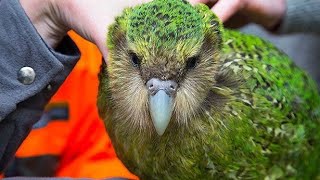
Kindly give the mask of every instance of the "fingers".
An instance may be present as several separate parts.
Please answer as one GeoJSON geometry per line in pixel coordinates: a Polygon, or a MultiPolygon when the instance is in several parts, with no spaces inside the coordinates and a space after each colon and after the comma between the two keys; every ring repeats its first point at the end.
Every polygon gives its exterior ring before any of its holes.
{"type": "Polygon", "coordinates": [[[244,1],[240,0],[219,0],[213,7],[212,9],[215,14],[219,17],[222,22],[225,22],[230,18],[237,12],[245,6],[244,1]]]}
{"type": "Polygon", "coordinates": [[[209,2],[211,0],[189,0],[189,2],[193,5],[200,3],[201,3],[205,4],[209,2]]]}
{"type": "Polygon", "coordinates": [[[212,9],[215,14],[224,22],[228,20],[230,18],[237,12],[245,6],[246,0],[189,0],[190,3],[194,5],[198,3],[203,3],[208,5],[211,4],[210,8],[214,3],[214,5],[212,9]]]}

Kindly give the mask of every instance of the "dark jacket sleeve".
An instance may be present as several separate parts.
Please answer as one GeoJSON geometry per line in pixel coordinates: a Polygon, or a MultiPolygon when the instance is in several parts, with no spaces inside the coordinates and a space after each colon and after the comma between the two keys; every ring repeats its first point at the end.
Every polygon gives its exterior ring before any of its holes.
{"type": "Polygon", "coordinates": [[[318,0],[288,0],[286,1],[287,5],[287,8],[285,16],[280,27],[278,31],[280,33],[297,33],[301,32],[308,33],[315,33],[320,34],[320,1],[318,0]]]}
{"type": "Polygon", "coordinates": [[[64,38],[58,47],[54,50],[47,46],[41,38],[33,26],[19,3],[19,0],[0,0],[0,172],[13,156],[19,146],[28,134],[33,124],[39,120],[45,105],[57,90],[73,68],[79,58],[80,54],[78,49],[72,40],[68,36],[64,38]],[[33,71],[35,75],[34,80],[30,80],[26,84],[19,74],[22,67],[30,67],[33,71]]]}

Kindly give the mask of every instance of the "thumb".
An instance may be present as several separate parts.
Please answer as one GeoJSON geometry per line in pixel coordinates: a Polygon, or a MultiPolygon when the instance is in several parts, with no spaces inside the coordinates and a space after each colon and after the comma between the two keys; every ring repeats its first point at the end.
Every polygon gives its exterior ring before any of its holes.
{"type": "Polygon", "coordinates": [[[241,0],[219,0],[213,7],[212,9],[215,14],[219,17],[222,22],[225,22],[230,18],[238,11],[243,8],[243,4],[241,0]]]}
{"type": "Polygon", "coordinates": [[[194,5],[200,3],[201,3],[205,4],[209,2],[211,0],[189,0],[190,4],[194,5]]]}

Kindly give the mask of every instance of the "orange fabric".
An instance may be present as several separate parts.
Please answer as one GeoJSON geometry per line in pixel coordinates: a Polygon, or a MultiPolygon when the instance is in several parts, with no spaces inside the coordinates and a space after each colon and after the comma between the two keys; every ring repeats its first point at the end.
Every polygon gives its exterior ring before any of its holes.
{"type": "Polygon", "coordinates": [[[60,155],[61,159],[56,176],[63,177],[78,177],[95,178],[118,177],[124,177],[132,179],[137,179],[137,177],[130,173],[117,158],[109,138],[105,131],[104,124],[99,118],[96,106],[96,101],[98,85],[98,74],[101,62],[101,56],[96,46],[86,41],[71,31],[70,35],[78,46],[82,54],[80,60],[72,72],[48,104],[53,103],[67,102],[69,106],[69,119],[66,121],[51,121],[46,127],[32,130],[30,134],[20,147],[16,155],[18,157],[26,157],[49,154],[56,155],[60,155]]]}
{"type": "Polygon", "coordinates": [[[65,141],[65,139],[63,139],[67,136],[69,129],[68,131],[69,126],[68,122],[64,121],[53,121],[48,124],[45,128],[41,128],[32,130],[28,137],[26,139],[19,148],[16,154],[16,157],[23,158],[34,156],[45,155],[49,154],[52,155],[60,155],[62,152],[64,147],[65,141]],[[51,133],[57,133],[57,131],[60,135],[56,136],[51,133]],[[36,148],[40,146],[40,148],[36,148]]]}

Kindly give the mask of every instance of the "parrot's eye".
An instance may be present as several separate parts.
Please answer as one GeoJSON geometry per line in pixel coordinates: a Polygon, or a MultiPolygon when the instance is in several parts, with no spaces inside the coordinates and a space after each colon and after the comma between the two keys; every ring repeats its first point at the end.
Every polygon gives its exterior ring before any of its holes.
{"type": "Polygon", "coordinates": [[[198,63],[199,57],[198,56],[195,56],[188,58],[186,64],[186,69],[190,70],[191,69],[195,68],[198,63]]]}
{"type": "Polygon", "coordinates": [[[139,67],[141,62],[141,61],[137,55],[136,53],[131,52],[130,54],[130,58],[132,63],[134,67],[139,67]]]}

